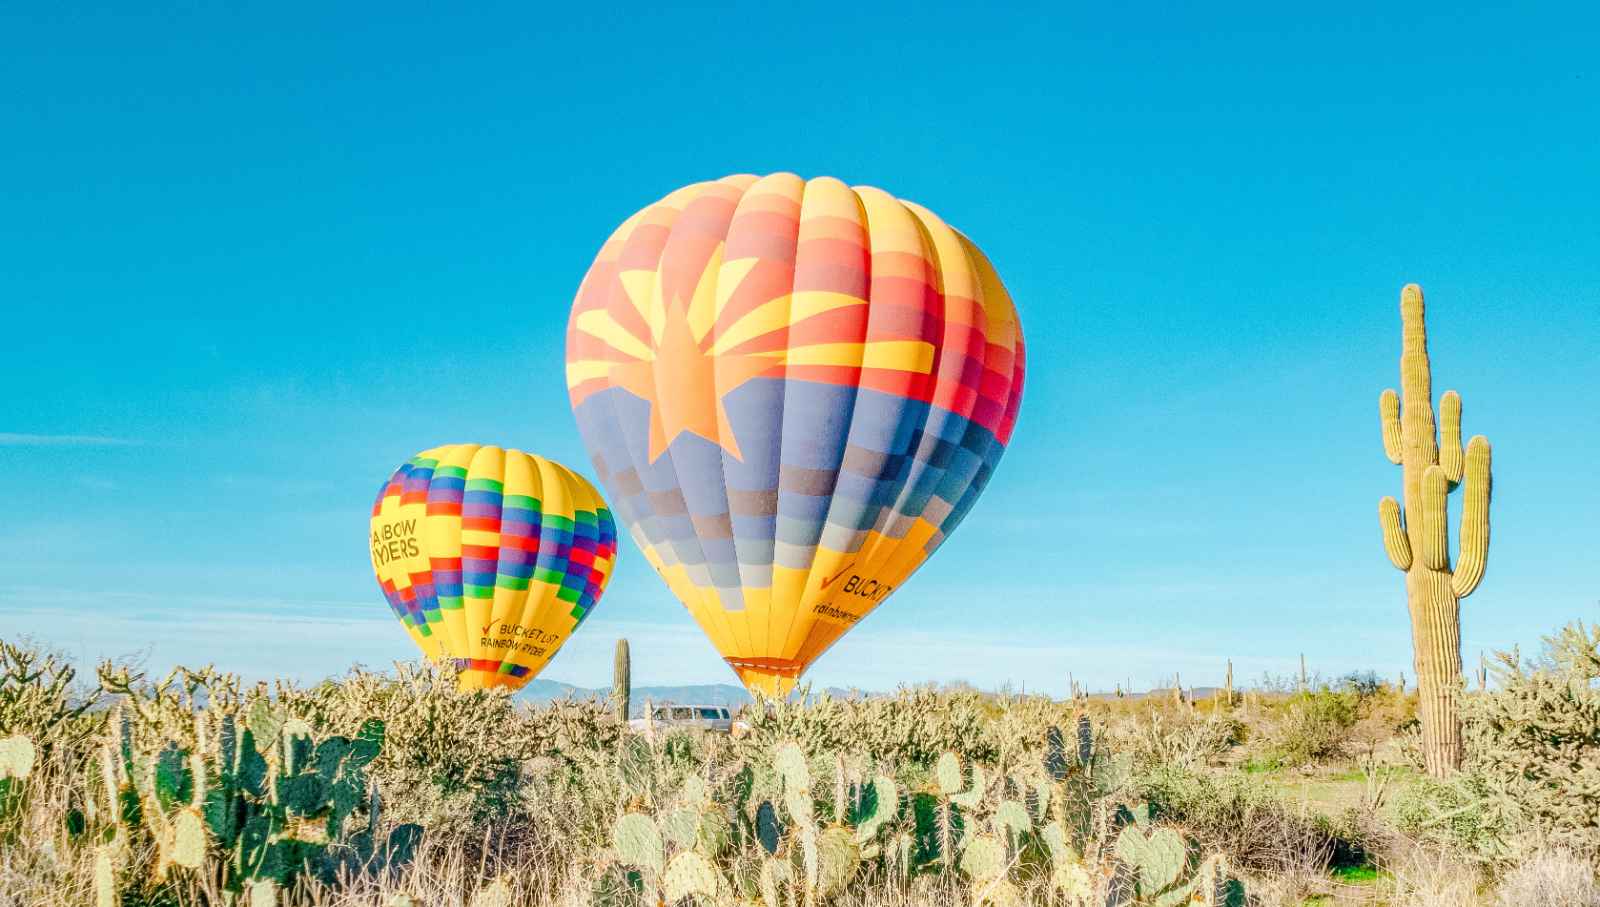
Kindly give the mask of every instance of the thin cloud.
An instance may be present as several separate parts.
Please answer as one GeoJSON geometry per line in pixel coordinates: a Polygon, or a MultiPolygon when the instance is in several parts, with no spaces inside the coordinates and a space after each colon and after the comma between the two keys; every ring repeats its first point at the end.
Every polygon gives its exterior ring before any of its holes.
{"type": "Polygon", "coordinates": [[[54,435],[0,432],[0,446],[35,446],[108,447],[137,446],[142,442],[136,440],[104,436],[84,435],[54,435]]]}

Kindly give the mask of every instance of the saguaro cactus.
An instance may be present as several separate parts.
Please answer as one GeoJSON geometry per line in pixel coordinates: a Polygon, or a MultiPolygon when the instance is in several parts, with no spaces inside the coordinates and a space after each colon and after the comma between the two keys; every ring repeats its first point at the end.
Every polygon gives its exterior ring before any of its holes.
{"type": "Polygon", "coordinates": [[[629,717],[631,690],[631,665],[629,645],[625,637],[617,640],[614,662],[614,678],[612,695],[619,721],[626,722],[629,717]]]}
{"type": "Polygon", "coordinates": [[[1472,438],[1463,457],[1460,423],[1462,403],[1456,391],[1447,391],[1439,401],[1440,431],[1436,436],[1422,290],[1412,283],[1400,294],[1403,335],[1401,374],[1403,396],[1388,388],[1380,397],[1383,444],[1389,460],[1402,467],[1404,508],[1388,495],[1380,501],[1379,512],[1385,547],[1393,565],[1405,572],[1426,770],[1439,777],[1459,767],[1462,758],[1458,706],[1463,684],[1460,645],[1460,600],[1475,591],[1484,574],[1489,540],[1491,453],[1489,442],[1481,435],[1472,438]],[[1461,483],[1465,486],[1458,558],[1453,568],[1449,555],[1447,494],[1461,483]]]}

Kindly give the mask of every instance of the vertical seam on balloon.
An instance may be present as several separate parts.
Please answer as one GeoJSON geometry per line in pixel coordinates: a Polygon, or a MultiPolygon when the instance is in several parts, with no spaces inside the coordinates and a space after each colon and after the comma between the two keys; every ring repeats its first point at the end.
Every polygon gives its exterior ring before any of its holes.
{"type": "MultiPolygon", "coordinates": [[[[749,600],[745,593],[737,533],[733,527],[733,510],[727,476],[727,458],[730,454],[722,436],[722,419],[715,422],[718,464],[724,505],[728,521],[730,545],[733,551],[733,568],[737,577],[743,608],[738,621],[726,615],[734,643],[739,644],[739,630],[743,631],[743,644],[739,656],[752,655],[753,645],[749,624],[749,600]]],[[[711,278],[713,282],[711,290],[715,300],[721,281],[721,269],[726,260],[727,243],[737,217],[739,205],[748,195],[750,186],[741,190],[721,239],[722,261],[718,263],[717,273],[711,278]]],[[[719,406],[723,395],[717,373],[721,356],[712,355],[712,378],[713,412],[719,406]]],[[[717,313],[714,312],[707,340],[714,344],[718,329],[717,313]]],[[[734,431],[730,419],[729,432],[734,431]]],[[[721,605],[719,588],[718,604],[721,605]]]]}
{"type": "MultiPolygon", "coordinates": [[[[463,489],[462,516],[463,605],[466,606],[468,600],[467,591],[467,560],[465,550],[465,528],[468,487],[474,477],[473,465],[485,448],[479,447],[473,454],[467,465],[463,489]]],[[[477,637],[479,641],[476,646],[477,661],[489,662],[492,654],[482,643],[483,631],[479,630],[477,637]]],[[[492,620],[493,614],[492,594],[488,604],[488,614],[492,620]]],[[[472,625],[470,620],[467,628],[471,629],[472,625]]]]}
{"type": "MultiPolygon", "coordinates": [[[[506,456],[507,464],[506,474],[510,473],[510,463],[513,456],[523,458],[531,479],[530,496],[539,502],[538,519],[531,522],[531,537],[524,545],[532,548],[532,563],[529,570],[528,585],[521,609],[517,616],[517,625],[532,628],[538,627],[543,623],[541,612],[545,605],[547,596],[542,588],[536,600],[534,593],[539,567],[539,552],[542,547],[545,504],[548,493],[545,487],[542,458],[522,451],[508,449],[506,456]]],[[[536,675],[530,664],[529,679],[536,675]]]]}
{"type": "MultiPolygon", "coordinates": [[[[721,625],[725,639],[731,641],[735,639],[730,619],[721,605],[721,600],[712,572],[712,565],[689,505],[682,474],[678,469],[672,449],[676,439],[664,439],[662,456],[668,464],[677,487],[679,496],[684,501],[684,516],[688,520],[690,535],[694,540],[708,579],[707,586],[698,585],[689,577],[689,584],[698,595],[702,609],[711,612],[715,621],[721,625]]],[[[667,254],[672,245],[673,234],[682,215],[686,213],[689,206],[703,195],[703,190],[687,200],[674,220],[657,260],[656,272],[658,285],[667,254]]],[[[657,379],[657,373],[654,367],[650,370],[655,402],[651,406],[660,407],[661,386],[657,379]]],[[[670,317],[670,301],[663,299],[664,321],[670,317]]],[[[716,390],[714,373],[710,391],[714,397],[716,390]]],[[[718,466],[720,471],[721,464],[719,452],[718,466]]],[[[690,609],[693,616],[697,609],[690,609]]],[[[687,311],[683,315],[687,321],[687,311]]]]}
{"type": "MultiPolygon", "coordinates": [[[[927,226],[912,207],[903,204],[899,199],[893,199],[908,213],[917,229],[929,275],[936,283],[936,289],[941,305],[946,304],[945,283],[942,265],[927,226]]],[[[927,390],[927,399],[921,411],[920,422],[913,434],[919,448],[931,417],[934,398],[945,353],[944,337],[941,333],[930,369],[930,385],[927,390]]],[[[891,503],[884,505],[890,514],[884,525],[885,532],[889,529],[888,520],[892,520],[899,514],[901,504],[914,486],[912,479],[916,463],[916,447],[908,446],[905,475],[891,503]]],[[[895,544],[887,535],[880,535],[880,545],[884,547],[883,562],[893,555],[904,541],[895,544]]],[[[869,569],[881,562],[870,558],[865,564],[869,569]]],[[[941,332],[947,320],[941,311],[941,332]]],[[[875,604],[861,618],[877,610],[875,604]]]]}
{"type": "MultiPolygon", "coordinates": [[[[441,620],[446,623],[446,637],[449,641],[451,651],[446,653],[454,666],[457,660],[469,657],[469,640],[465,630],[464,600],[453,610],[457,619],[452,620],[450,615],[444,615],[441,620]],[[455,638],[454,632],[456,624],[460,624],[460,639],[455,638]]],[[[452,462],[467,445],[449,445],[440,448],[439,465],[452,462]]],[[[457,554],[457,574],[460,574],[460,517],[458,513],[454,518],[453,537],[450,541],[457,554]]],[[[424,534],[425,541],[433,537],[432,516],[425,513],[424,534]]],[[[439,469],[437,465],[433,474],[430,478],[427,498],[430,503],[433,496],[433,483],[439,480],[439,469]]],[[[432,568],[432,552],[430,547],[430,571],[432,568]]]]}
{"type": "MultiPolygon", "coordinates": [[[[850,413],[843,430],[838,462],[827,498],[828,502],[820,525],[811,563],[801,587],[801,597],[792,612],[789,630],[785,635],[785,647],[795,631],[795,625],[804,611],[805,591],[810,585],[822,543],[833,514],[834,500],[853,430],[861,389],[859,373],[855,385],[850,388],[850,413]]],[[[870,333],[873,298],[872,287],[873,254],[871,245],[870,226],[865,206],[857,192],[851,187],[845,187],[855,201],[864,239],[865,285],[867,317],[864,321],[860,340],[862,360],[864,364],[866,338],[870,333]]],[[[806,636],[795,650],[796,661],[800,661],[816,622],[813,618],[806,627],[806,636]]],[[[808,665],[801,662],[796,673],[796,680],[808,665]]],[[[858,374],[863,364],[858,362],[857,368],[858,374]]]]}
{"type": "MultiPolygon", "coordinates": [[[[932,239],[932,228],[914,207],[907,206],[915,218],[928,249],[930,261],[938,277],[944,329],[947,335],[951,320],[948,282],[946,278],[946,264],[932,239]]],[[[912,450],[912,460],[902,495],[894,504],[895,517],[903,516],[902,507],[926,476],[934,477],[936,485],[946,471],[943,467],[936,466],[932,460],[918,461],[915,456],[918,451],[912,450]]],[[[933,422],[933,413],[941,386],[940,370],[947,355],[951,352],[945,336],[941,336],[938,357],[933,375],[933,386],[929,392],[928,409],[924,420],[922,444],[927,442],[927,426],[933,422]]],[[[945,415],[937,422],[940,429],[952,419],[961,417],[958,413],[941,407],[945,415]]],[[[935,435],[935,444],[942,439],[942,435],[935,435]]],[[[960,354],[965,357],[967,352],[964,348],[960,354]]],[[[944,224],[946,230],[953,230],[944,224]]]]}
{"type": "MultiPolygon", "coordinates": [[[[972,478],[955,501],[951,502],[952,509],[944,524],[938,528],[941,546],[963,522],[996,470],[1007,446],[999,441],[999,422],[993,429],[987,429],[990,442],[997,450],[991,463],[982,458],[972,478]]],[[[985,353],[984,368],[988,368],[987,351],[991,326],[986,309],[982,303],[986,302],[987,292],[983,277],[994,269],[981,267],[977,257],[983,255],[970,240],[956,230],[956,236],[965,255],[977,278],[976,284],[980,297],[978,301],[985,319],[985,353]]],[[[1015,373],[1016,352],[1020,335],[1020,322],[1016,315],[1014,302],[1007,293],[1006,304],[1012,308],[1013,374],[1015,373]]],[[[1009,404],[1013,387],[1008,380],[1007,396],[1001,409],[1001,421],[1009,404]]],[[[969,419],[968,430],[975,424],[969,419]]],[[[912,573],[921,568],[919,563],[912,573]]],[[[989,264],[984,257],[983,265],[989,264]]]]}
{"type": "MultiPolygon", "coordinates": [[[[654,278],[658,283],[661,278],[660,269],[671,240],[671,235],[678,219],[689,206],[686,202],[681,209],[667,209],[673,212],[671,224],[667,226],[667,237],[663,242],[656,258],[654,278]]],[[[647,471],[656,466],[660,459],[652,463],[649,456],[649,442],[650,428],[648,423],[645,428],[646,446],[643,466],[634,460],[635,468],[638,472],[642,489],[648,502],[649,490],[645,483],[647,471]]],[[[662,456],[666,462],[681,499],[683,496],[683,484],[671,452],[670,442],[663,451],[662,456]]],[[[687,587],[703,603],[704,591],[689,574],[688,566],[682,558],[678,558],[677,567],[684,572],[687,587]]],[[[706,557],[697,532],[694,531],[692,516],[688,512],[687,503],[685,499],[685,517],[690,521],[690,534],[694,541],[696,547],[700,549],[700,556],[709,574],[709,561],[706,557]]],[[[653,409],[659,406],[660,390],[656,380],[654,366],[649,372],[655,401],[647,401],[653,409]]],[[[627,439],[621,432],[622,418],[613,401],[612,408],[621,438],[625,449],[627,448],[627,439]]],[[[699,623],[701,610],[687,601],[679,601],[699,623]]],[[[662,544],[671,547],[676,543],[665,534],[665,520],[658,517],[662,524],[662,544]]],[[[728,628],[725,621],[721,621],[725,632],[728,628]]],[[[720,617],[721,608],[713,609],[720,617]]],[[[676,593],[669,582],[669,591],[676,593]]],[[[655,418],[656,414],[652,411],[651,418],[655,418]]],[[[628,456],[633,459],[631,449],[628,456]]],[[[686,190],[680,190],[677,194],[682,193],[686,190]]]]}
{"type": "MultiPolygon", "coordinates": [[[[508,569],[505,524],[506,500],[509,484],[507,480],[513,449],[503,448],[500,461],[499,480],[501,487],[501,509],[500,531],[497,541],[496,559],[495,598],[499,597],[501,577],[510,577],[503,570],[508,569]]],[[[529,590],[519,590],[508,587],[508,606],[506,616],[497,620],[516,620],[522,616],[521,611],[525,608],[529,590]],[[520,591],[521,607],[517,606],[520,591]]],[[[506,650],[501,658],[502,666],[511,662],[516,650],[512,648],[506,650]]]]}
{"type": "MultiPolygon", "coordinates": [[[[779,607],[776,599],[777,583],[780,508],[783,462],[783,429],[789,390],[788,363],[786,355],[782,362],[784,373],[775,424],[778,437],[777,470],[773,490],[773,531],[767,615],[762,652],[773,652],[773,617],[779,607]]],[[[792,317],[797,268],[800,224],[808,181],[797,176],[799,183],[799,196],[796,200],[795,224],[795,252],[790,263],[788,292],[789,312],[783,323],[786,351],[791,341],[792,317]]]]}

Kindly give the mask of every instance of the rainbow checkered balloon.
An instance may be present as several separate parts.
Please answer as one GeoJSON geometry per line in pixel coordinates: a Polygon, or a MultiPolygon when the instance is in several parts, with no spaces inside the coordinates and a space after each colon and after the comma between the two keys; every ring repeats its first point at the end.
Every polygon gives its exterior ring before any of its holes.
{"type": "Polygon", "coordinates": [[[614,520],[598,492],[587,480],[558,463],[513,449],[474,445],[452,445],[425,450],[397,469],[381,488],[371,514],[371,558],[376,577],[394,613],[421,650],[432,660],[453,659],[463,688],[520,687],[536,676],[594,609],[608,581],[616,556],[617,535],[614,520]]]}
{"type": "Polygon", "coordinates": [[[1016,309],[990,263],[975,245],[926,209],[873,188],[778,174],[733,176],[680,189],[626,220],[603,245],[579,288],[568,325],[567,378],[573,411],[597,471],[636,543],[748,687],[782,694],[812,662],[904,583],[966,516],[996,468],[1016,421],[1024,377],[1024,346],[1016,309]]]}

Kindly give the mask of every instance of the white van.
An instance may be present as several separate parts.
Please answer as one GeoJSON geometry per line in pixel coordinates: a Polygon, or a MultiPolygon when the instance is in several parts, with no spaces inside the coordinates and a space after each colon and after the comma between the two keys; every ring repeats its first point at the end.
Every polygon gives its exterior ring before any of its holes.
{"type": "Polygon", "coordinates": [[[689,727],[724,733],[746,730],[742,722],[735,722],[730,707],[713,705],[661,705],[652,707],[647,717],[632,719],[628,723],[635,732],[649,733],[653,730],[665,730],[678,727],[689,727]]]}

